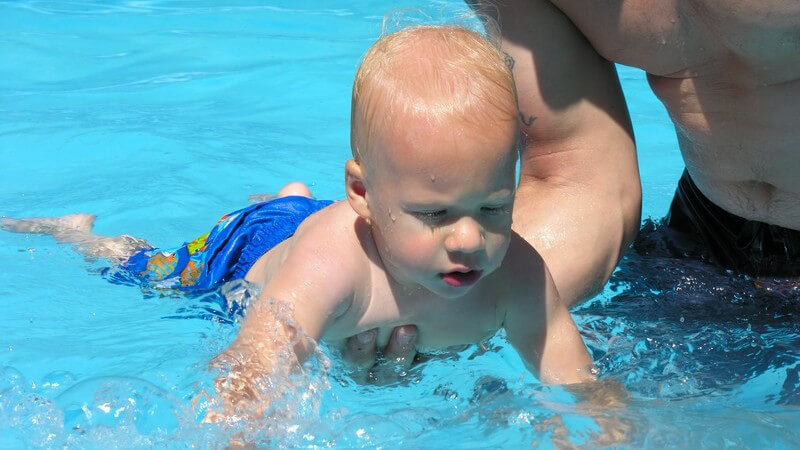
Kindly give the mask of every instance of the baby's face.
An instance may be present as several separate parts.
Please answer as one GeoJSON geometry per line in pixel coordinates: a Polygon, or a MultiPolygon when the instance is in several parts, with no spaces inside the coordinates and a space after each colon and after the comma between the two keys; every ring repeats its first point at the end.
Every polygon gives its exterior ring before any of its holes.
{"type": "Polygon", "coordinates": [[[500,266],[510,243],[513,199],[515,191],[516,141],[517,125],[511,121],[500,121],[477,127],[453,121],[433,126],[420,119],[403,120],[401,129],[378,136],[375,153],[370,156],[367,196],[375,240],[387,271],[399,283],[412,286],[419,285],[442,297],[453,298],[462,296],[481,280],[500,266]]]}

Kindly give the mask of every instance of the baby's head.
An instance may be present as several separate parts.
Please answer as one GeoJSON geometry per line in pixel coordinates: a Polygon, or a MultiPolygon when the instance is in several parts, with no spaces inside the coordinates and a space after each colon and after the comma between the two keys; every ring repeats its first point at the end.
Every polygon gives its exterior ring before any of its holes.
{"type": "Polygon", "coordinates": [[[517,101],[511,71],[504,63],[501,53],[480,34],[460,27],[426,27],[410,28],[382,37],[367,52],[355,78],[351,114],[351,146],[354,158],[346,167],[346,188],[349,201],[355,211],[372,225],[372,233],[386,270],[397,281],[405,285],[419,285],[443,297],[459,297],[501,265],[510,241],[517,152],[517,101]]]}

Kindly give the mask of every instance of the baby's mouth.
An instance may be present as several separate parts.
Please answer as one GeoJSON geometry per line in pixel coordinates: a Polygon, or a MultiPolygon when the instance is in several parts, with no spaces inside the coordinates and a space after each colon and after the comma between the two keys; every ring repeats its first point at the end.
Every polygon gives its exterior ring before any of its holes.
{"type": "Polygon", "coordinates": [[[481,278],[482,271],[478,270],[470,270],[465,272],[457,271],[439,274],[440,278],[448,285],[452,287],[464,287],[469,286],[477,282],[481,278]]]}

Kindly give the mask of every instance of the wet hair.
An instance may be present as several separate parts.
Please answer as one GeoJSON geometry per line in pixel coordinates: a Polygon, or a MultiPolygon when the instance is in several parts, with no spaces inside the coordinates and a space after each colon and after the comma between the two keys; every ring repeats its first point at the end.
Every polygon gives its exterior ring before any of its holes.
{"type": "Polygon", "coordinates": [[[458,26],[414,26],[381,37],[367,51],[356,74],[353,87],[351,111],[351,149],[357,162],[367,158],[378,134],[403,126],[406,117],[422,117],[435,127],[446,120],[457,120],[473,126],[500,120],[516,121],[518,116],[516,92],[511,71],[505,62],[501,51],[480,33],[458,26]]]}

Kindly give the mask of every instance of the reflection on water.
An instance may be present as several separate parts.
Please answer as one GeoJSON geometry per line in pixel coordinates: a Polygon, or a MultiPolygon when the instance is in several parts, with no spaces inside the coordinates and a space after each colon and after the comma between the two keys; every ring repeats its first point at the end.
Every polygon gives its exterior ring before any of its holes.
{"type": "Polygon", "coordinates": [[[800,382],[797,377],[800,367],[800,285],[796,279],[755,279],[723,270],[694,258],[675,258],[674,240],[660,224],[646,221],[634,247],[623,260],[603,295],[577,311],[576,318],[602,374],[621,380],[637,399],[632,406],[641,416],[635,443],[643,446],[712,447],[733,446],[752,448],[800,445],[800,382]]]}
{"type": "Polygon", "coordinates": [[[767,373],[784,372],[781,388],[763,393],[765,403],[784,405],[797,404],[800,387],[797,382],[797,370],[800,363],[800,297],[797,280],[757,279],[731,273],[694,259],[675,259],[666,245],[666,230],[647,222],[635,245],[612,278],[605,295],[579,310],[578,315],[587,340],[603,372],[625,381],[631,390],[642,396],[675,399],[711,395],[719,403],[719,395],[736,392],[743,384],[767,373]]]}

